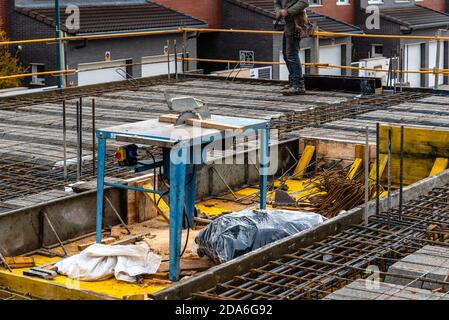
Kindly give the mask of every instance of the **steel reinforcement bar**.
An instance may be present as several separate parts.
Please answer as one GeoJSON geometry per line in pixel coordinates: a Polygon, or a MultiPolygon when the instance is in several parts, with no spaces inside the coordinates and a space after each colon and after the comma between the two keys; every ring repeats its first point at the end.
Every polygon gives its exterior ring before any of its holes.
{"type": "MultiPolygon", "coordinates": [[[[241,275],[235,275],[232,280],[219,284],[213,288],[192,294],[191,299],[223,299],[227,300],[242,299],[260,300],[269,299],[320,299],[358,279],[372,276],[369,266],[374,266],[380,270],[379,275],[384,278],[389,266],[426,245],[449,246],[449,186],[436,188],[429,194],[408,203],[401,214],[395,209],[370,217],[368,225],[362,224],[352,226],[346,230],[306,247],[290,253],[241,275]]],[[[426,279],[443,287],[449,285],[448,280],[442,281],[426,279]]],[[[411,283],[417,280],[416,277],[396,274],[394,276],[405,278],[411,283]]]]}
{"type": "MultiPolygon", "coordinates": [[[[318,105],[306,111],[286,111],[282,107],[278,111],[284,113],[280,117],[271,119],[271,128],[279,130],[279,140],[287,139],[289,135],[300,129],[317,126],[321,124],[396,105],[406,101],[413,101],[429,95],[428,93],[414,92],[402,92],[394,95],[382,96],[368,96],[336,104],[318,105]]],[[[64,179],[63,168],[55,168],[37,163],[32,160],[26,160],[18,161],[13,157],[4,156],[0,161],[0,201],[2,201],[34,194],[47,190],[62,189],[67,182],[76,180],[76,169],[68,169],[68,179],[64,179]]],[[[170,83],[165,77],[157,77],[139,81],[139,85],[130,87],[130,84],[121,82],[116,84],[101,85],[83,88],[77,88],[42,94],[34,94],[3,99],[0,103],[0,110],[18,110],[22,107],[44,103],[54,103],[81,97],[92,96],[111,91],[128,89],[137,90],[142,87],[158,84],[170,83]]],[[[128,178],[132,171],[113,166],[114,160],[110,151],[109,154],[108,176],[116,178],[128,178]]],[[[92,163],[88,163],[84,168],[82,178],[87,181],[95,178],[90,167],[92,163]]],[[[158,150],[153,150],[154,154],[158,154],[158,150]]],[[[246,110],[242,108],[242,116],[246,110]]]]}

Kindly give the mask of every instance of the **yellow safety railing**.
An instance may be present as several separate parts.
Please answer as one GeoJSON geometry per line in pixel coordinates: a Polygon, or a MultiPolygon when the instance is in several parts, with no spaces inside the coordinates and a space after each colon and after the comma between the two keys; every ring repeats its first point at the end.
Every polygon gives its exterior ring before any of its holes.
{"type": "Polygon", "coordinates": [[[35,39],[26,40],[6,41],[0,42],[0,46],[15,45],[24,44],[47,43],[62,41],[92,40],[107,39],[118,38],[133,37],[137,37],[153,35],[158,35],[171,34],[182,33],[183,28],[179,28],[171,30],[152,31],[148,31],[125,33],[116,33],[96,35],[73,36],[69,36],[60,38],[55,37],[51,38],[35,39]]]}
{"type": "MultiPolygon", "coordinates": [[[[387,39],[409,39],[424,40],[445,41],[449,41],[449,37],[437,36],[425,36],[390,35],[374,34],[356,33],[343,33],[320,31],[315,31],[312,36],[325,37],[357,37],[364,38],[387,39]]],[[[181,28],[181,31],[186,32],[211,32],[234,33],[238,33],[274,35],[281,35],[284,33],[281,31],[251,30],[237,29],[218,29],[196,28],[181,28]]]]}
{"type": "Polygon", "coordinates": [[[22,78],[34,76],[56,75],[61,75],[78,73],[80,71],[75,69],[74,69],[71,69],[67,70],[48,71],[44,72],[28,73],[12,75],[4,76],[0,76],[0,80],[5,80],[9,79],[22,78]]]}
{"type": "MultiPolygon", "coordinates": [[[[63,41],[109,39],[113,38],[136,37],[155,35],[172,34],[188,32],[210,32],[233,33],[240,33],[264,35],[280,35],[284,33],[281,31],[257,30],[233,29],[219,29],[197,28],[180,28],[182,27],[170,30],[150,31],[123,33],[113,33],[97,35],[70,36],[59,38],[56,37],[50,38],[22,40],[6,41],[0,42],[0,46],[23,44],[44,43],[63,41]]],[[[371,34],[343,33],[316,31],[312,36],[325,37],[356,37],[363,38],[386,39],[409,39],[424,40],[445,41],[449,41],[449,37],[443,36],[393,35],[371,34]]]]}
{"type": "MultiPolygon", "coordinates": [[[[401,74],[399,73],[412,74],[428,74],[449,75],[449,69],[436,69],[408,70],[391,70],[345,66],[317,63],[303,63],[302,66],[323,69],[333,68],[350,70],[361,71],[369,71],[381,73],[394,73],[401,74]]],[[[79,70],[73,69],[69,70],[49,71],[45,72],[29,73],[5,76],[0,76],[0,81],[8,79],[29,77],[33,76],[56,75],[74,74],[89,71],[105,69],[109,69],[112,67],[101,67],[99,68],[91,68],[83,70],[79,70]]],[[[179,61],[205,62],[224,63],[240,63],[240,60],[205,59],[201,58],[180,58],[179,61]]],[[[285,65],[285,62],[275,62],[255,61],[251,61],[251,64],[258,65],[285,65]]],[[[131,64],[126,64],[114,66],[116,68],[124,67],[134,65],[141,65],[145,63],[135,63],[131,64]]]]}
{"type": "MultiPolygon", "coordinates": [[[[50,38],[25,40],[7,41],[0,42],[0,46],[41,43],[51,43],[61,41],[92,40],[118,38],[171,34],[193,32],[211,32],[234,33],[242,33],[260,35],[282,35],[282,31],[253,30],[235,29],[219,29],[197,28],[177,28],[171,30],[149,31],[122,33],[114,33],[97,35],[71,36],[59,38],[50,38]]],[[[422,40],[449,41],[449,37],[437,36],[418,36],[396,35],[364,34],[340,33],[320,31],[316,31],[312,36],[323,37],[353,37],[383,39],[411,39],[422,40]]],[[[432,69],[410,70],[388,70],[347,66],[340,66],[331,64],[311,63],[304,63],[304,66],[318,68],[335,68],[362,71],[370,71],[384,73],[399,73],[418,74],[449,75],[449,69],[432,69]]],[[[0,80],[46,75],[60,75],[78,73],[83,71],[77,70],[57,70],[44,72],[20,74],[16,75],[0,76],[0,80]]],[[[236,60],[204,59],[196,58],[184,58],[179,60],[189,61],[225,63],[239,63],[242,61],[236,60]]],[[[255,61],[250,64],[259,65],[275,65],[286,64],[283,62],[275,62],[255,61]]]]}
{"type": "MultiPolygon", "coordinates": [[[[390,70],[370,68],[355,67],[349,66],[343,66],[330,64],[316,63],[303,63],[301,64],[307,67],[324,68],[333,68],[355,70],[360,71],[370,71],[382,73],[398,73],[421,74],[449,74],[449,69],[438,69],[408,70],[395,70],[397,69],[390,70]]],[[[179,60],[198,62],[202,62],[225,63],[241,63],[241,60],[231,60],[215,59],[193,58],[184,58],[179,60]]],[[[250,62],[246,62],[249,64],[260,65],[284,65],[286,62],[276,62],[254,61],[250,62]]]]}

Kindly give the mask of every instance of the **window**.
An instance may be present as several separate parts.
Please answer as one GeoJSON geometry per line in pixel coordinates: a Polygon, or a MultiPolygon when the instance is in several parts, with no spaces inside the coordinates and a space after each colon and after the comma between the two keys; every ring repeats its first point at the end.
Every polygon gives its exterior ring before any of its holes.
{"type": "Polygon", "coordinates": [[[337,0],[337,5],[348,5],[350,4],[349,0],[337,0]]]}
{"type": "Polygon", "coordinates": [[[368,4],[383,4],[383,0],[368,0],[368,4]]]}
{"type": "Polygon", "coordinates": [[[379,44],[373,44],[372,47],[372,57],[379,57],[383,56],[383,45],[379,44]]]}
{"type": "Polygon", "coordinates": [[[309,0],[310,6],[320,6],[322,5],[321,0],[309,0]]]}
{"type": "MultiPolygon", "coordinates": [[[[36,75],[31,76],[31,80],[30,84],[33,85],[45,86],[45,77],[40,76],[36,75]]],[[[30,64],[31,68],[31,73],[37,73],[44,72],[45,70],[45,65],[43,64],[36,63],[32,63],[30,64]]]]}

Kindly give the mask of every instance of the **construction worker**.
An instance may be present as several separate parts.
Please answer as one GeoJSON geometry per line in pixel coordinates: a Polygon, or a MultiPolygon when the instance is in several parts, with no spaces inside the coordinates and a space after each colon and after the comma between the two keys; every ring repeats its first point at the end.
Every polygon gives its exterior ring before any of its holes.
{"type": "Polygon", "coordinates": [[[289,73],[289,84],[281,91],[283,95],[303,95],[306,93],[304,79],[302,71],[301,62],[299,56],[300,44],[300,40],[296,29],[295,18],[299,15],[305,14],[304,11],[309,5],[308,0],[274,0],[274,4],[276,13],[276,17],[279,22],[283,17],[285,21],[283,40],[283,54],[289,73]]]}

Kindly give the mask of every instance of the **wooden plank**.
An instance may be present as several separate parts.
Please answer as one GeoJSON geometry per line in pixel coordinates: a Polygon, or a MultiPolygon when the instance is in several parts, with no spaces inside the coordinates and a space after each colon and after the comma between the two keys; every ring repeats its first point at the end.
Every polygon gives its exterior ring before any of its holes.
{"type": "MultiPolygon", "coordinates": [[[[145,193],[145,194],[147,198],[150,202],[152,207],[155,209],[157,215],[158,212],[167,222],[169,222],[170,210],[169,206],[168,205],[163,198],[161,200],[161,196],[156,194],[145,193]],[[156,203],[158,203],[158,206],[156,206],[156,203]]],[[[154,189],[152,181],[142,186],[145,189],[154,189]]]]}
{"type": "Polygon", "coordinates": [[[435,161],[435,162],[429,175],[429,177],[436,175],[442,172],[447,168],[449,163],[449,159],[445,158],[437,158],[435,161]]]}
{"type": "Polygon", "coordinates": [[[311,145],[307,145],[304,149],[304,150],[298,163],[297,167],[295,168],[294,175],[293,175],[295,179],[302,179],[304,175],[306,170],[310,163],[315,152],[315,146],[311,145]]]}
{"type": "Polygon", "coordinates": [[[78,289],[72,286],[73,287],[66,286],[62,284],[41,279],[32,278],[14,273],[0,270],[0,285],[8,288],[14,291],[19,292],[27,293],[36,298],[54,300],[116,300],[115,298],[105,295],[82,289],[78,289]]]}
{"type": "MultiPolygon", "coordinates": [[[[237,126],[233,125],[219,123],[212,121],[208,120],[188,119],[184,123],[188,125],[211,129],[222,130],[244,131],[245,128],[241,126],[237,126]]],[[[163,115],[159,116],[159,120],[160,122],[171,123],[175,123],[178,118],[178,115],[169,114],[167,115],[163,115]]]]}
{"type": "MultiPolygon", "coordinates": [[[[151,201],[150,200],[147,193],[138,191],[137,193],[136,191],[136,214],[138,217],[138,223],[142,222],[147,221],[157,216],[157,212],[151,201]]],[[[144,181],[136,183],[136,187],[140,188],[144,188],[144,184],[145,185],[149,183],[148,181],[144,181]]],[[[153,197],[153,194],[150,195],[153,197]]]]}
{"type": "MultiPolygon", "coordinates": [[[[137,209],[137,204],[136,197],[139,192],[137,192],[133,190],[128,190],[127,193],[127,223],[131,225],[139,222],[139,213],[137,209]]],[[[142,176],[131,178],[124,181],[130,186],[137,187],[137,184],[141,182],[145,182],[153,179],[153,174],[147,174],[142,176]]],[[[139,199],[140,201],[140,197],[138,197],[139,199]]]]}
{"type": "Polygon", "coordinates": [[[19,268],[27,268],[34,267],[36,263],[33,257],[5,257],[6,262],[10,268],[14,269],[19,268]]]}

